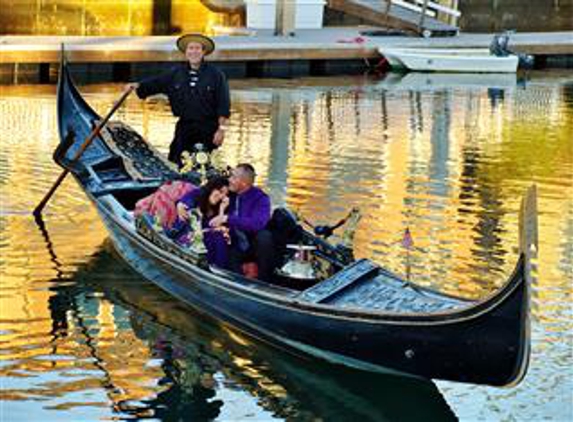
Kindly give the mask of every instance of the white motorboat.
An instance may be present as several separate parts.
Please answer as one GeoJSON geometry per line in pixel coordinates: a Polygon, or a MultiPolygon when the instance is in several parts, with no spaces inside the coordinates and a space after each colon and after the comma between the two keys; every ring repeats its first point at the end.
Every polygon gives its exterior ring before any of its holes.
{"type": "Polygon", "coordinates": [[[516,55],[511,54],[504,56],[493,55],[488,48],[458,48],[454,49],[446,48],[412,48],[380,47],[379,51],[388,61],[392,68],[426,72],[461,72],[484,73],[516,73],[520,58],[516,55]]]}

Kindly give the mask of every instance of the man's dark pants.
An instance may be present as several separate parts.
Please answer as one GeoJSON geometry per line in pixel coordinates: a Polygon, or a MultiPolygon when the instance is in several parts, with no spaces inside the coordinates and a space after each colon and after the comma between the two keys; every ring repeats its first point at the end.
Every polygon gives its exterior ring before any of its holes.
{"type": "Polygon", "coordinates": [[[181,167],[181,155],[183,151],[193,152],[195,144],[202,144],[204,147],[204,151],[210,152],[217,148],[213,143],[213,137],[218,127],[217,122],[201,122],[179,119],[176,125],[174,138],[170,146],[168,159],[181,167]]]}
{"type": "Polygon", "coordinates": [[[242,274],[242,264],[249,261],[256,261],[258,269],[258,279],[266,281],[271,281],[276,264],[276,260],[274,244],[272,233],[268,230],[261,230],[256,235],[250,248],[246,251],[239,250],[236,246],[232,245],[229,252],[229,270],[242,274]]]}

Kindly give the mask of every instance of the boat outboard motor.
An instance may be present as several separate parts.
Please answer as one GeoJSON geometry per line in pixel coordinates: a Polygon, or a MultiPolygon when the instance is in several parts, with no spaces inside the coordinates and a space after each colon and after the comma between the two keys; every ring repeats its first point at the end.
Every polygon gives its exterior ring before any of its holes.
{"type": "Polygon", "coordinates": [[[503,34],[495,34],[489,48],[492,55],[499,57],[506,57],[510,55],[516,55],[519,61],[518,63],[518,67],[528,69],[532,68],[534,64],[534,57],[530,55],[521,53],[516,53],[509,49],[509,35],[513,32],[509,31],[503,34]]]}
{"type": "Polygon", "coordinates": [[[505,34],[495,34],[489,48],[491,54],[498,57],[506,57],[512,54],[509,50],[508,46],[509,42],[509,36],[506,32],[505,34]]]}

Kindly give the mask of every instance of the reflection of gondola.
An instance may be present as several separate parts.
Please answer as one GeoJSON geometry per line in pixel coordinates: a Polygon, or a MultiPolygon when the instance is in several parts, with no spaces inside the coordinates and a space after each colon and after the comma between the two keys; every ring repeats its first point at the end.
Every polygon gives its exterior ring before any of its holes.
{"type": "Polygon", "coordinates": [[[101,293],[97,295],[130,312],[129,322],[136,335],[148,343],[155,355],[161,358],[165,377],[160,383],[168,387],[155,397],[147,399],[136,406],[119,403],[117,407],[134,416],[148,415],[163,420],[176,415],[195,415],[200,419],[216,416],[222,403],[216,395],[215,378],[238,386],[256,398],[261,407],[279,417],[303,420],[401,420],[455,420],[454,416],[436,387],[428,381],[351,371],[294,357],[265,346],[254,348],[237,332],[228,327],[216,325],[191,309],[179,306],[169,306],[170,298],[152,285],[143,286],[138,282],[129,281],[131,271],[120,263],[105,247],[95,255],[87,269],[79,272],[74,278],[80,289],[101,293]],[[96,275],[115,273],[112,282],[96,275]],[[125,275],[125,282],[121,282],[121,274],[125,275]]]}
{"type": "MultiPolygon", "coordinates": [[[[297,231],[306,243],[316,248],[315,259],[321,263],[322,275],[313,285],[302,291],[272,285],[207,266],[202,256],[180,248],[145,224],[133,218],[134,203],[158,186],[162,177],[172,176],[172,171],[138,134],[124,124],[116,123],[105,129],[105,134],[89,147],[77,163],[71,164],[70,159],[78,150],[80,140],[87,135],[98,116],[83,99],[72,82],[67,66],[62,62],[58,92],[59,127],[62,143],[56,155],[57,162],[68,167],[97,208],[110,233],[116,248],[127,262],[139,272],[176,297],[245,332],[276,345],[337,363],[372,371],[388,371],[425,377],[497,385],[511,384],[522,380],[529,358],[529,251],[532,237],[525,235],[535,230],[535,215],[529,213],[521,247],[521,255],[513,275],[499,291],[483,301],[471,302],[417,286],[395,276],[369,260],[353,260],[336,248],[307,232],[297,231]]],[[[534,206],[534,194],[526,204],[534,206]]]]}

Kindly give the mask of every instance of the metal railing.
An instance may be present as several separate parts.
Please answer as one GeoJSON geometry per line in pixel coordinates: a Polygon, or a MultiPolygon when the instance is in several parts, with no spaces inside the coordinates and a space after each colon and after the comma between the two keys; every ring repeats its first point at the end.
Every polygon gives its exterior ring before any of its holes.
{"type": "Polygon", "coordinates": [[[392,4],[420,13],[420,18],[418,25],[420,33],[424,33],[424,25],[426,17],[431,17],[445,22],[451,25],[456,26],[461,13],[458,9],[459,3],[458,5],[459,0],[443,0],[439,3],[435,1],[427,0],[386,0],[386,7],[384,12],[387,17],[392,4]],[[442,3],[448,3],[446,5],[442,3]]]}

